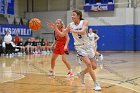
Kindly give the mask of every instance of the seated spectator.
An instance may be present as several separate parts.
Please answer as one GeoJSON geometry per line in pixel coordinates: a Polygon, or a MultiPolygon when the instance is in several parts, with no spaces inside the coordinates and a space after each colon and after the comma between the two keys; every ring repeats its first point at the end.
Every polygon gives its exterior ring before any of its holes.
{"type": "Polygon", "coordinates": [[[2,39],[0,37],[0,57],[3,52],[2,45],[2,39]]]}
{"type": "Polygon", "coordinates": [[[23,39],[21,38],[20,37],[20,41],[17,45],[18,49],[19,49],[19,53],[20,55],[25,54],[25,48],[23,43],[23,39]]]}
{"type": "Polygon", "coordinates": [[[3,52],[2,45],[2,41],[1,32],[0,35],[0,57],[3,52]]]}
{"type": "Polygon", "coordinates": [[[52,47],[53,49],[52,44],[50,47],[48,40],[47,42],[47,38],[45,41],[46,51],[47,49],[47,54],[50,54],[52,51],[52,47]]]}
{"type": "Polygon", "coordinates": [[[7,54],[12,54],[14,50],[13,51],[14,47],[14,43],[12,41],[12,37],[9,31],[6,31],[6,35],[4,36],[4,40],[2,44],[3,48],[4,48],[4,52],[7,54]]]}
{"type": "Polygon", "coordinates": [[[25,43],[24,45],[26,54],[31,54],[31,49],[32,43],[30,39],[30,37],[25,43]]]}
{"type": "Polygon", "coordinates": [[[33,54],[37,54],[37,43],[35,38],[33,41],[33,46],[32,44],[33,50],[33,54]]]}
{"type": "Polygon", "coordinates": [[[41,54],[41,40],[40,39],[36,39],[37,45],[37,50],[38,54],[41,54]]]}
{"type": "Polygon", "coordinates": [[[45,46],[45,42],[44,39],[41,39],[41,48],[42,54],[45,54],[46,52],[45,46]]]}
{"type": "Polygon", "coordinates": [[[44,41],[45,43],[46,50],[48,50],[49,43],[47,39],[44,41]]]}
{"type": "Polygon", "coordinates": [[[21,39],[21,37],[17,34],[19,33],[17,33],[14,39],[15,46],[16,45],[19,43],[20,43],[21,39]]]}

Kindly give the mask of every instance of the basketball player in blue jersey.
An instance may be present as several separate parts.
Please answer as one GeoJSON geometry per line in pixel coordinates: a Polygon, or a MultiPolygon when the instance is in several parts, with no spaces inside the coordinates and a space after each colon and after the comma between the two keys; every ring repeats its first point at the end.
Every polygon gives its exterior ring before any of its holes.
{"type": "Polygon", "coordinates": [[[72,22],[68,25],[64,31],[60,32],[58,29],[56,24],[50,23],[49,25],[56,30],[53,30],[58,33],[60,36],[64,36],[70,31],[72,33],[74,40],[75,49],[78,55],[81,57],[83,63],[84,62],[86,66],[86,68],[78,74],[78,76],[80,79],[83,85],[85,83],[84,78],[85,74],[88,73],[89,73],[92,79],[93,79],[94,85],[94,90],[98,91],[101,90],[100,84],[96,81],[96,77],[94,71],[92,70],[95,70],[97,66],[95,59],[95,53],[93,52],[93,48],[91,44],[89,43],[89,39],[87,35],[88,25],[88,21],[83,19],[82,16],[82,12],[78,10],[73,10],[72,13],[72,18],[73,22],[72,22]]]}

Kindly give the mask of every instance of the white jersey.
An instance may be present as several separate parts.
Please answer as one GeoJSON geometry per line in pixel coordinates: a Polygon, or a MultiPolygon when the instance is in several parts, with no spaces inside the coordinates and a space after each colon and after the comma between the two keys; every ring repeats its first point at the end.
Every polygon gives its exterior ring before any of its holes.
{"type": "MultiPolygon", "coordinates": [[[[76,33],[72,33],[74,40],[74,45],[77,45],[89,42],[89,40],[87,34],[81,35],[76,33]]],[[[70,27],[75,30],[81,30],[83,25],[84,20],[81,20],[79,24],[77,25],[73,24],[75,23],[73,22],[70,23],[70,27]]]]}
{"type": "MultiPolygon", "coordinates": [[[[76,33],[72,33],[74,40],[75,49],[77,53],[80,57],[85,57],[86,56],[90,58],[94,58],[95,54],[93,51],[93,47],[90,45],[89,38],[87,34],[81,35],[80,35],[76,33]]],[[[70,27],[75,30],[81,30],[83,25],[84,20],[81,20],[79,24],[77,25],[74,24],[74,22],[70,23],[70,27]]]]}
{"type": "Polygon", "coordinates": [[[98,35],[94,33],[88,33],[89,40],[90,42],[93,46],[97,46],[97,42],[95,42],[95,38],[99,36],[98,35]]]}
{"type": "Polygon", "coordinates": [[[91,41],[95,41],[96,36],[97,37],[95,33],[88,33],[89,40],[91,41]]]}

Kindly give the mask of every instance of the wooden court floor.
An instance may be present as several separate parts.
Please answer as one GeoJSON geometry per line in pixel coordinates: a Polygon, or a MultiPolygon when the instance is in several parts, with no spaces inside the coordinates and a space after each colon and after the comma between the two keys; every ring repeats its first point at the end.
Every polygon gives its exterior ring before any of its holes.
{"type": "Polygon", "coordinates": [[[66,78],[65,76],[67,72],[67,69],[61,60],[61,56],[59,56],[56,62],[55,73],[56,73],[56,77],[54,78],[47,75],[50,68],[50,63],[51,55],[30,55],[14,57],[0,57],[0,93],[140,93],[140,52],[102,52],[104,56],[104,60],[102,62],[98,62],[98,69],[94,72],[96,72],[97,78],[101,85],[102,89],[101,91],[94,91],[93,89],[93,85],[94,85],[89,75],[88,74],[85,76],[86,84],[84,85],[81,84],[79,78],[75,75],[79,72],[85,67],[84,64],[80,64],[77,62],[77,58],[75,52],[71,52],[68,58],[69,61],[72,66],[75,77],[71,78],[66,78]]]}

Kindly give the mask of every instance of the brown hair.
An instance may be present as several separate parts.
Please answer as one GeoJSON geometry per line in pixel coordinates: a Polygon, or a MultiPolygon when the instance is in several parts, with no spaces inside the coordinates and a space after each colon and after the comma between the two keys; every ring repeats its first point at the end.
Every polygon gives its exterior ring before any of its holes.
{"type": "Polygon", "coordinates": [[[97,31],[95,30],[93,30],[93,33],[97,34],[97,31]]]}
{"type": "Polygon", "coordinates": [[[82,12],[79,10],[74,10],[71,12],[74,12],[78,15],[80,16],[80,20],[84,20],[82,17],[82,12]]]}

